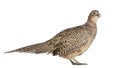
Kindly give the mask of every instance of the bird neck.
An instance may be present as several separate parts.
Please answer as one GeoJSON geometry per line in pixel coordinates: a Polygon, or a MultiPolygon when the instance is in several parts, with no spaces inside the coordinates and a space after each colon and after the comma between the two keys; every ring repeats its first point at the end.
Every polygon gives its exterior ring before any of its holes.
{"type": "Polygon", "coordinates": [[[94,22],[89,20],[84,24],[91,27],[96,28],[96,22],[94,22]]]}
{"type": "Polygon", "coordinates": [[[89,16],[87,22],[89,22],[96,23],[98,18],[97,16],[89,16]]]}

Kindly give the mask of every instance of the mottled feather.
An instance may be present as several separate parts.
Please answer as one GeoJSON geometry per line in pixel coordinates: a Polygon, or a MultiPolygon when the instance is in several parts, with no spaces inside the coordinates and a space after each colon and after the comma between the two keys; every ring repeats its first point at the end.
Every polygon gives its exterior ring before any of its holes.
{"type": "Polygon", "coordinates": [[[67,59],[71,59],[75,58],[75,57],[80,55],[86,51],[89,47],[90,45],[93,41],[95,37],[97,32],[97,28],[96,24],[97,20],[98,19],[100,15],[98,11],[96,10],[92,10],[94,11],[91,11],[88,17],[88,19],[86,23],[82,25],[70,28],[67,29],[62,31],[49,40],[45,42],[41,43],[35,44],[28,46],[16,49],[17,50],[14,50],[6,52],[7,53],[16,52],[20,52],[35,53],[35,54],[44,53],[48,52],[48,54],[50,53],[54,55],[55,57],[55,55],[59,55],[59,56],[67,59]]]}

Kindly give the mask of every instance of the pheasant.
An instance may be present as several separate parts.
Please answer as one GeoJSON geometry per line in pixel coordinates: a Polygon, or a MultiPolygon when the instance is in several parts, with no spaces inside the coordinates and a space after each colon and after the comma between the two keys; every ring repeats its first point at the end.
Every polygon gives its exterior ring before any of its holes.
{"type": "Polygon", "coordinates": [[[64,58],[69,60],[73,65],[88,65],[85,63],[81,63],[75,59],[76,56],[80,56],[81,55],[89,48],[95,37],[97,32],[97,28],[96,23],[98,19],[100,16],[100,14],[98,10],[92,10],[89,15],[87,20],[85,24],[81,25],[66,29],[57,34],[52,38],[51,39],[44,42],[31,45],[16,49],[11,51],[6,52],[4,53],[19,52],[33,53],[37,54],[44,53],[53,54],[53,56],[56,56],[57,55],[64,58]]]}

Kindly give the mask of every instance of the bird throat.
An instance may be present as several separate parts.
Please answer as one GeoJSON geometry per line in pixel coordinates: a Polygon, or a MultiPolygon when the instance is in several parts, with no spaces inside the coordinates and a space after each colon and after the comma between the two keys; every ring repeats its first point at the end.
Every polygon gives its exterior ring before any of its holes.
{"type": "Polygon", "coordinates": [[[98,18],[97,16],[92,16],[94,17],[90,16],[88,19],[89,23],[90,22],[96,23],[98,18]]]}

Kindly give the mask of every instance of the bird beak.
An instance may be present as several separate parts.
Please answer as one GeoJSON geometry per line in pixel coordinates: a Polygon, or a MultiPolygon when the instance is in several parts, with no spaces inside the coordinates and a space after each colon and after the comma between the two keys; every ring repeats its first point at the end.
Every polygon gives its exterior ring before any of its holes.
{"type": "Polygon", "coordinates": [[[96,15],[99,17],[102,15],[100,14],[96,15]]]}

